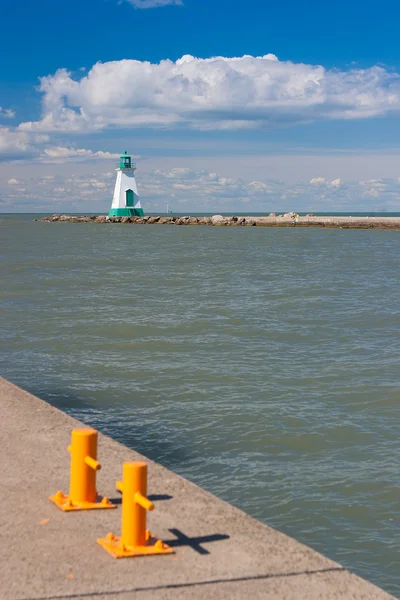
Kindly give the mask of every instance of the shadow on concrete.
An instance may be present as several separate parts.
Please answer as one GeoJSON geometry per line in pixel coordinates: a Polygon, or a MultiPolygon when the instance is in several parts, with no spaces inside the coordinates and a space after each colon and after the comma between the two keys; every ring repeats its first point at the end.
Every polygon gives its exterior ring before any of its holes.
{"type": "MultiPolygon", "coordinates": [[[[151,494],[146,497],[152,502],[162,501],[169,500],[173,498],[174,497],[168,494],[151,494]]],[[[113,498],[109,498],[110,501],[114,504],[118,505],[122,504],[122,495],[113,498]]]]}
{"type": "Polygon", "coordinates": [[[193,549],[199,554],[203,555],[207,555],[211,553],[207,549],[202,547],[202,544],[224,540],[229,539],[230,536],[226,534],[216,534],[204,536],[194,537],[191,538],[187,536],[182,532],[178,529],[174,528],[169,530],[175,537],[175,539],[169,540],[162,540],[171,547],[176,547],[187,546],[193,549]]]}
{"type": "Polygon", "coordinates": [[[147,496],[149,500],[153,502],[170,500],[174,497],[168,494],[151,494],[147,496]]]}

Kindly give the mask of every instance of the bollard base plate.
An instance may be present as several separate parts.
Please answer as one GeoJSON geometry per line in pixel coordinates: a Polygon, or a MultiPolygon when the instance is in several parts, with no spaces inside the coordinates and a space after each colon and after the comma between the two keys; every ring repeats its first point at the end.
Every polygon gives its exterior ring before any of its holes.
{"type": "Polygon", "coordinates": [[[116,508],[116,505],[111,502],[107,497],[99,497],[96,502],[85,502],[73,503],[68,495],[66,495],[59,491],[54,495],[49,497],[50,500],[58,506],[61,510],[66,511],[93,510],[91,509],[107,509],[116,508]]]}
{"type": "Polygon", "coordinates": [[[109,533],[105,538],[97,539],[97,542],[110,554],[115,558],[119,558],[151,555],[164,554],[170,554],[174,553],[174,550],[162,541],[152,537],[150,532],[146,532],[146,545],[142,546],[127,546],[122,543],[121,538],[109,533]]]}

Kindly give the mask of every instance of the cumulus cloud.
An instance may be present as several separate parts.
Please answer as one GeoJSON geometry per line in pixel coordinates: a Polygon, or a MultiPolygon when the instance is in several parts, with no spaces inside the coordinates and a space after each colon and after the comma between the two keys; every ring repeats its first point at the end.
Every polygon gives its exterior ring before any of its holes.
{"type": "MultiPolygon", "coordinates": [[[[359,183],[363,189],[363,196],[365,197],[378,198],[383,195],[386,191],[388,187],[388,183],[380,179],[369,179],[371,180],[360,181],[359,183]]],[[[399,183],[399,181],[396,182],[399,183]]]]}
{"type": "Polygon", "coordinates": [[[15,112],[13,109],[6,109],[0,106],[0,117],[9,118],[14,118],[16,113],[15,112]]]}
{"type": "Polygon", "coordinates": [[[88,149],[71,147],[57,146],[48,146],[50,136],[8,128],[0,126],[0,160],[4,161],[20,159],[28,159],[36,162],[51,163],[78,162],[104,160],[117,160],[121,154],[101,151],[93,151],[88,149]]]}
{"type": "Polygon", "coordinates": [[[164,6],[169,5],[183,5],[182,0],[126,0],[136,8],[141,9],[155,8],[164,6]]]}
{"type": "Polygon", "coordinates": [[[0,126],[0,160],[4,160],[16,158],[22,158],[28,156],[33,156],[37,150],[36,148],[47,141],[49,136],[40,134],[35,134],[0,126]]]}
{"type": "Polygon", "coordinates": [[[315,186],[324,186],[339,187],[341,184],[341,179],[339,178],[333,180],[329,182],[323,177],[315,177],[310,180],[310,185],[315,186]]]}
{"type": "Polygon", "coordinates": [[[7,183],[10,185],[17,185],[21,182],[20,181],[14,178],[10,178],[12,179],[9,179],[7,183]]]}
{"type": "Polygon", "coordinates": [[[176,61],[164,60],[157,64],[135,60],[124,60],[95,64],[86,75],[76,79],[64,68],[51,75],[40,79],[40,89],[43,94],[43,117],[39,122],[24,122],[18,127],[22,131],[58,131],[75,132],[100,130],[108,126],[119,127],[188,127],[200,129],[231,129],[276,126],[323,119],[359,119],[383,115],[400,109],[400,75],[376,66],[366,69],[352,69],[347,71],[327,70],[323,66],[281,61],[272,54],[256,57],[246,55],[236,58],[217,57],[201,59],[186,55],[176,61]]]}
{"type": "Polygon", "coordinates": [[[41,162],[45,162],[48,160],[54,162],[63,162],[71,160],[86,160],[90,159],[99,160],[108,159],[106,160],[114,159],[118,159],[120,155],[101,151],[93,152],[92,150],[77,148],[71,148],[58,146],[56,147],[48,147],[44,149],[41,155],[41,162]]]}

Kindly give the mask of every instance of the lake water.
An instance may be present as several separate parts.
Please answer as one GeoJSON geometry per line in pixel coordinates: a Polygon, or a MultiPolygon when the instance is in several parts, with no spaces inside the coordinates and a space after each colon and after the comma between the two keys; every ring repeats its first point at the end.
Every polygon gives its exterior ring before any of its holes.
{"type": "Polygon", "coordinates": [[[2,375],[245,510],[255,517],[309,545],[396,595],[400,593],[399,559],[400,387],[400,231],[278,228],[237,228],[33,223],[33,215],[0,216],[2,324],[2,375]]]}

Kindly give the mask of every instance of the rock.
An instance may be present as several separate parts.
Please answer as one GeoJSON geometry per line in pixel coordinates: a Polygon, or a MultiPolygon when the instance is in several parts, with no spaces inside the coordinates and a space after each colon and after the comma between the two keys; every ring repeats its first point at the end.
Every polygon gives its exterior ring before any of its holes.
{"type": "Polygon", "coordinates": [[[175,222],[176,225],[185,225],[189,223],[190,217],[188,216],[184,216],[177,218],[175,222]]]}
{"type": "Polygon", "coordinates": [[[213,215],[211,218],[213,224],[220,223],[224,221],[224,217],[221,215],[213,215]]]}
{"type": "Polygon", "coordinates": [[[100,215],[96,217],[95,222],[102,223],[106,222],[108,219],[108,217],[103,215],[100,215]]]}
{"type": "Polygon", "coordinates": [[[316,216],[312,213],[309,213],[304,216],[308,217],[312,217],[316,216]]]}
{"type": "Polygon", "coordinates": [[[127,217],[122,217],[121,219],[121,223],[130,223],[131,221],[130,217],[129,217],[125,216],[127,217]]]}
{"type": "Polygon", "coordinates": [[[282,216],[287,217],[293,218],[297,216],[295,212],[290,212],[286,213],[282,216]]]}
{"type": "Polygon", "coordinates": [[[275,212],[271,212],[269,215],[269,217],[276,217],[277,216],[275,212]]]}

